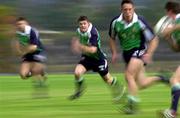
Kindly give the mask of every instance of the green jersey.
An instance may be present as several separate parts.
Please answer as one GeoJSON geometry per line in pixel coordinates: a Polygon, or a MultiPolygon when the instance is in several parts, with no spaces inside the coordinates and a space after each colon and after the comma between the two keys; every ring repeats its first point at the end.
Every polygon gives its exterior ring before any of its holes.
{"type": "Polygon", "coordinates": [[[133,17],[132,22],[128,23],[127,22],[123,20],[123,16],[122,14],[119,16],[114,18],[111,23],[109,31],[109,34],[111,38],[116,39],[116,35],[119,38],[120,44],[123,51],[127,51],[130,50],[134,48],[139,48],[143,49],[146,48],[146,42],[152,40],[155,36],[152,30],[149,26],[144,19],[136,15],[136,13],[134,13],[133,17]]]}
{"type": "MultiPolygon", "coordinates": [[[[177,30],[173,32],[172,34],[173,40],[174,38],[179,46],[180,44],[180,30],[177,30]]],[[[180,13],[176,15],[176,19],[175,24],[180,24],[180,13]]]]}
{"type": "Polygon", "coordinates": [[[77,34],[80,40],[80,43],[86,46],[93,46],[97,47],[97,52],[92,54],[93,53],[83,53],[82,56],[83,56],[99,60],[99,59],[103,59],[105,58],[105,54],[102,52],[101,47],[101,41],[99,33],[95,27],[90,24],[89,28],[88,28],[87,32],[81,32],[79,28],[77,30],[77,34]]]}
{"type": "Polygon", "coordinates": [[[37,47],[37,51],[42,51],[43,49],[42,42],[41,44],[39,36],[36,30],[29,26],[25,26],[25,31],[23,32],[17,31],[16,34],[18,38],[20,44],[26,46],[31,45],[29,44],[37,45],[38,49],[37,47]]]}

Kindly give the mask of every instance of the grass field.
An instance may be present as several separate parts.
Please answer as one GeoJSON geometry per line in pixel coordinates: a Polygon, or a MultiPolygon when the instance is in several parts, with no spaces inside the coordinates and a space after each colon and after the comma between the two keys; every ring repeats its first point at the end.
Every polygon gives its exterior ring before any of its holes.
{"type": "MultiPolygon", "coordinates": [[[[79,100],[75,101],[70,101],[66,98],[74,91],[74,86],[73,82],[74,82],[72,74],[60,74],[58,75],[49,75],[49,82],[48,80],[49,86],[48,92],[49,94],[49,98],[38,98],[37,99],[35,95],[31,95],[36,92],[33,87],[31,79],[25,81],[20,79],[19,76],[14,75],[8,76],[0,76],[0,118],[156,118],[156,111],[162,109],[168,108],[170,101],[170,89],[166,85],[160,84],[153,86],[145,90],[138,92],[141,99],[140,108],[140,112],[135,115],[126,115],[119,112],[116,105],[112,104],[110,91],[98,75],[94,74],[88,74],[85,76],[86,80],[87,88],[86,92],[79,100]]],[[[115,74],[120,81],[124,83],[123,74],[115,74]]]]}

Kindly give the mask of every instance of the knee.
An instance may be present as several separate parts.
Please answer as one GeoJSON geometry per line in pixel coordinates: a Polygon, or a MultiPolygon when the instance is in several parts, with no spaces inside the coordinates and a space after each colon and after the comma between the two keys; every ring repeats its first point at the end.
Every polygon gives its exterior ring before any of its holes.
{"type": "Polygon", "coordinates": [[[20,75],[21,79],[25,80],[26,79],[28,78],[28,72],[20,72],[20,75]]]}
{"type": "Polygon", "coordinates": [[[180,80],[178,78],[172,77],[170,80],[170,84],[173,85],[177,84],[175,83],[180,83],[180,80]]]}
{"type": "Polygon", "coordinates": [[[78,78],[82,75],[82,72],[79,70],[75,70],[74,73],[75,77],[78,78]]]}

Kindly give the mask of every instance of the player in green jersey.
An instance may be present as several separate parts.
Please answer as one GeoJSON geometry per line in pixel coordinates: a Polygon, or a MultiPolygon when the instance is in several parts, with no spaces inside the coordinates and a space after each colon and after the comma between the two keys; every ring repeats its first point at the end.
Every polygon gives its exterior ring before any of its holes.
{"type": "Polygon", "coordinates": [[[119,84],[116,78],[111,75],[108,70],[108,66],[106,57],[104,53],[102,52],[101,47],[101,41],[99,33],[97,29],[92,24],[87,17],[88,16],[80,16],[78,20],[79,28],[77,28],[77,37],[73,37],[72,44],[72,51],[77,52],[75,53],[80,53],[82,54],[81,59],[77,65],[76,65],[74,73],[76,89],[74,94],[70,96],[70,99],[73,100],[79,98],[82,94],[84,90],[84,81],[83,74],[88,71],[91,70],[95,72],[98,72],[103,79],[112,89],[113,96],[113,100],[116,102],[119,102],[124,94],[125,92],[125,88],[124,86],[119,84]]]}
{"type": "Polygon", "coordinates": [[[152,30],[145,20],[141,17],[136,14],[135,12],[135,8],[134,3],[130,0],[123,0],[121,3],[121,14],[113,19],[110,25],[109,33],[110,39],[110,46],[112,54],[112,61],[114,64],[117,58],[117,53],[115,41],[116,37],[118,37],[122,51],[122,53],[124,60],[126,64],[125,73],[125,78],[128,84],[128,88],[129,94],[127,97],[128,101],[123,110],[126,113],[131,114],[136,112],[137,105],[139,101],[137,94],[139,88],[145,88],[153,83],[157,81],[166,81],[166,78],[162,76],[158,76],[146,77],[145,74],[145,65],[149,63],[151,63],[154,52],[155,51],[158,44],[158,39],[154,34],[152,30]]]}
{"type": "MultiPolygon", "coordinates": [[[[166,28],[164,32],[163,31],[164,37],[164,38],[168,43],[173,50],[177,52],[180,52],[180,2],[174,1],[171,0],[166,3],[165,8],[168,16],[175,20],[175,25],[172,27],[166,28]]],[[[180,96],[180,66],[179,64],[176,70],[173,74],[173,75],[170,80],[171,88],[171,93],[172,99],[171,106],[170,108],[163,111],[162,113],[163,117],[168,118],[175,118],[177,117],[178,105],[179,100],[180,96]]]]}
{"type": "Polygon", "coordinates": [[[41,87],[39,86],[44,86],[45,81],[47,78],[45,74],[45,63],[46,57],[44,48],[40,40],[38,32],[34,28],[30,26],[27,20],[23,17],[18,17],[15,24],[17,30],[16,33],[18,40],[16,40],[14,44],[16,52],[21,56],[22,56],[22,59],[20,69],[20,75],[22,79],[26,79],[32,76],[34,77],[35,81],[35,85],[41,87]]]}

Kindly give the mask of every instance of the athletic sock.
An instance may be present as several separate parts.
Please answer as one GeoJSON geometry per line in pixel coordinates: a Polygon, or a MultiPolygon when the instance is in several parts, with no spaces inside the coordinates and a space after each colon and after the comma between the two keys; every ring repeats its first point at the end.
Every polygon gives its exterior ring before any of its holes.
{"type": "Polygon", "coordinates": [[[113,79],[111,83],[111,86],[117,85],[115,84],[118,83],[116,78],[114,76],[113,79]]]}
{"type": "Polygon", "coordinates": [[[176,84],[172,87],[172,92],[171,93],[172,97],[171,110],[174,110],[172,111],[177,112],[179,99],[180,97],[180,83],[176,84]]]}
{"type": "Polygon", "coordinates": [[[128,100],[129,101],[130,101],[134,103],[136,103],[140,102],[139,98],[135,96],[129,95],[127,96],[128,100]]]}
{"type": "Polygon", "coordinates": [[[78,91],[82,91],[83,87],[84,79],[82,76],[80,79],[76,80],[75,81],[76,90],[78,91]]]}

